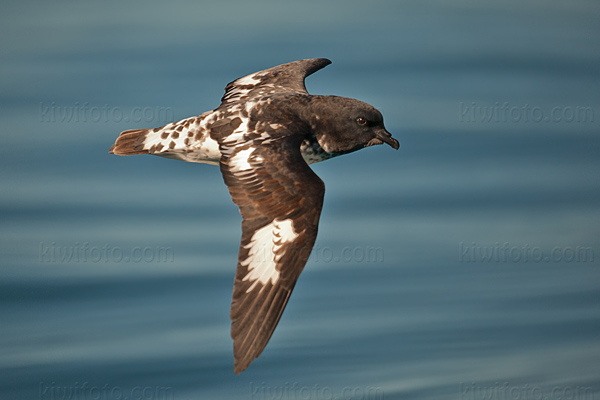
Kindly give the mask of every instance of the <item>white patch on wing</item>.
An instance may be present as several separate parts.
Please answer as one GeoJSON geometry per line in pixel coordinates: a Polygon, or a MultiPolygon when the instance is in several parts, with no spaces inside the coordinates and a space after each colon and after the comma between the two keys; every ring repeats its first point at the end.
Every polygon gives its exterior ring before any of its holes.
{"type": "Polygon", "coordinates": [[[233,156],[229,160],[230,171],[233,173],[240,172],[248,170],[252,168],[249,162],[249,158],[253,152],[254,152],[255,148],[250,148],[248,149],[242,150],[238,152],[233,156]]]}
{"type": "Polygon", "coordinates": [[[254,289],[259,282],[264,285],[270,280],[273,285],[278,281],[280,274],[276,267],[283,254],[275,254],[280,250],[283,245],[293,242],[298,236],[293,227],[293,223],[291,219],[281,220],[274,220],[269,224],[258,230],[253,234],[251,240],[244,248],[249,250],[247,259],[240,262],[241,265],[248,268],[248,272],[242,281],[253,281],[252,285],[247,289],[247,293],[254,289]]]}
{"type": "Polygon", "coordinates": [[[254,101],[248,100],[245,104],[245,109],[248,114],[252,112],[253,108],[259,103],[254,101]]]}
{"type": "Polygon", "coordinates": [[[255,78],[256,74],[251,74],[244,77],[240,78],[235,81],[235,85],[255,85],[261,82],[260,81],[260,80],[255,78]]]}

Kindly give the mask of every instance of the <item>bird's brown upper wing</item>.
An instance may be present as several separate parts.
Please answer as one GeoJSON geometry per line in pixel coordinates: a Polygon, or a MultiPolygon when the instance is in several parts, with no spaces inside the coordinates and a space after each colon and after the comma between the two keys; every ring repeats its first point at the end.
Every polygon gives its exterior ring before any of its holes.
{"type": "Polygon", "coordinates": [[[231,333],[234,343],[235,372],[239,373],[248,367],[253,360],[260,355],[274,331],[296,282],[309,256],[315,241],[324,194],[324,185],[320,178],[311,170],[301,156],[300,147],[301,138],[292,135],[257,143],[252,142],[239,145],[224,154],[220,162],[221,171],[234,203],[238,206],[243,217],[242,234],[230,314],[232,322],[231,333]]]}
{"type": "Polygon", "coordinates": [[[305,87],[304,81],[306,77],[330,64],[330,60],[323,58],[317,58],[315,59],[308,59],[291,62],[253,73],[237,79],[231,82],[226,86],[224,95],[221,100],[223,105],[245,100],[253,97],[265,95],[270,95],[278,93],[289,93],[308,94],[305,87]]]}

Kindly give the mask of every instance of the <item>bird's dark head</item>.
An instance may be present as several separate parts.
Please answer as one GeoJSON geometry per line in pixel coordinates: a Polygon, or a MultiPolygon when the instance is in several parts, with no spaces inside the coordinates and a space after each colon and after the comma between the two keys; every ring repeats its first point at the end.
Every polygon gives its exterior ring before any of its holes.
{"type": "Polygon", "coordinates": [[[311,96],[310,114],[307,118],[320,146],[326,151],[332,153],[349,153],[366,147],[385,143],[397,150],[399,146],[399,142],[391,136],[384,126],[382,114],[374,107],[366,103],[354,99],[335,96],[311,96]]]}

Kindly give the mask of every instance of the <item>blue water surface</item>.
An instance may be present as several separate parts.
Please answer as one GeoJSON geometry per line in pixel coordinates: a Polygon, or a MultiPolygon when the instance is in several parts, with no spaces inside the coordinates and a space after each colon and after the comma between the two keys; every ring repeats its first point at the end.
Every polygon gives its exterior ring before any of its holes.
{"type": "Polygon", "coordinates": [[[594,1],[454,1],[351,2],[323,2],[125,2],[23,1],[4,5],[1,15],[0,145],[0,398],[8,399],[600,399],[600,51],[600,5],[594,1]],[[157,127],[217,107],[226,83],[240,76],[292,60],[328,56],[334,63],[306,80],[310,93],[347,96],[367,101],[382,111],[387,127],[403,144],[398,152],[381,145],[313,166],[327,187],[317,244],[277,329],[264,353],[242,375],[234,375],[228,315],[240,233],[240,218],[216,166],[191,164],[148,156],[116,157],[107,150],[124,129],[157,127]]]}

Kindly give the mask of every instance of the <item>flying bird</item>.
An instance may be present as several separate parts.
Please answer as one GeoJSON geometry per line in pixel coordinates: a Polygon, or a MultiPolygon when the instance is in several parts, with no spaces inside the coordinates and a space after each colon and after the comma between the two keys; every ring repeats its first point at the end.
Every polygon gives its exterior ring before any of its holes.
{"type": "Polygon", "coordinates": [[[231,335],[234,346],[234,372],[238,374],[249,366],[262,352],[273,333],[299,276],[305,265],[315,242],[324,196],[324,184],[308,165],[371,146],[385,143],[397,150],[400,144],[384,127],[382,114],[373,106],[354,99],[328,95],[309,95],[304,83],[306,77],[331,63],[328,59],[318,58],[292,62],[257,72],[237,79],[227,85],[219,107],[211,111],[154,129],[135,129],[122,132],[109,152],[118,155],[149,154],[191,162],[219,165],[225,183],[243,218],[241,239],[231,305],[231,335]]]}

